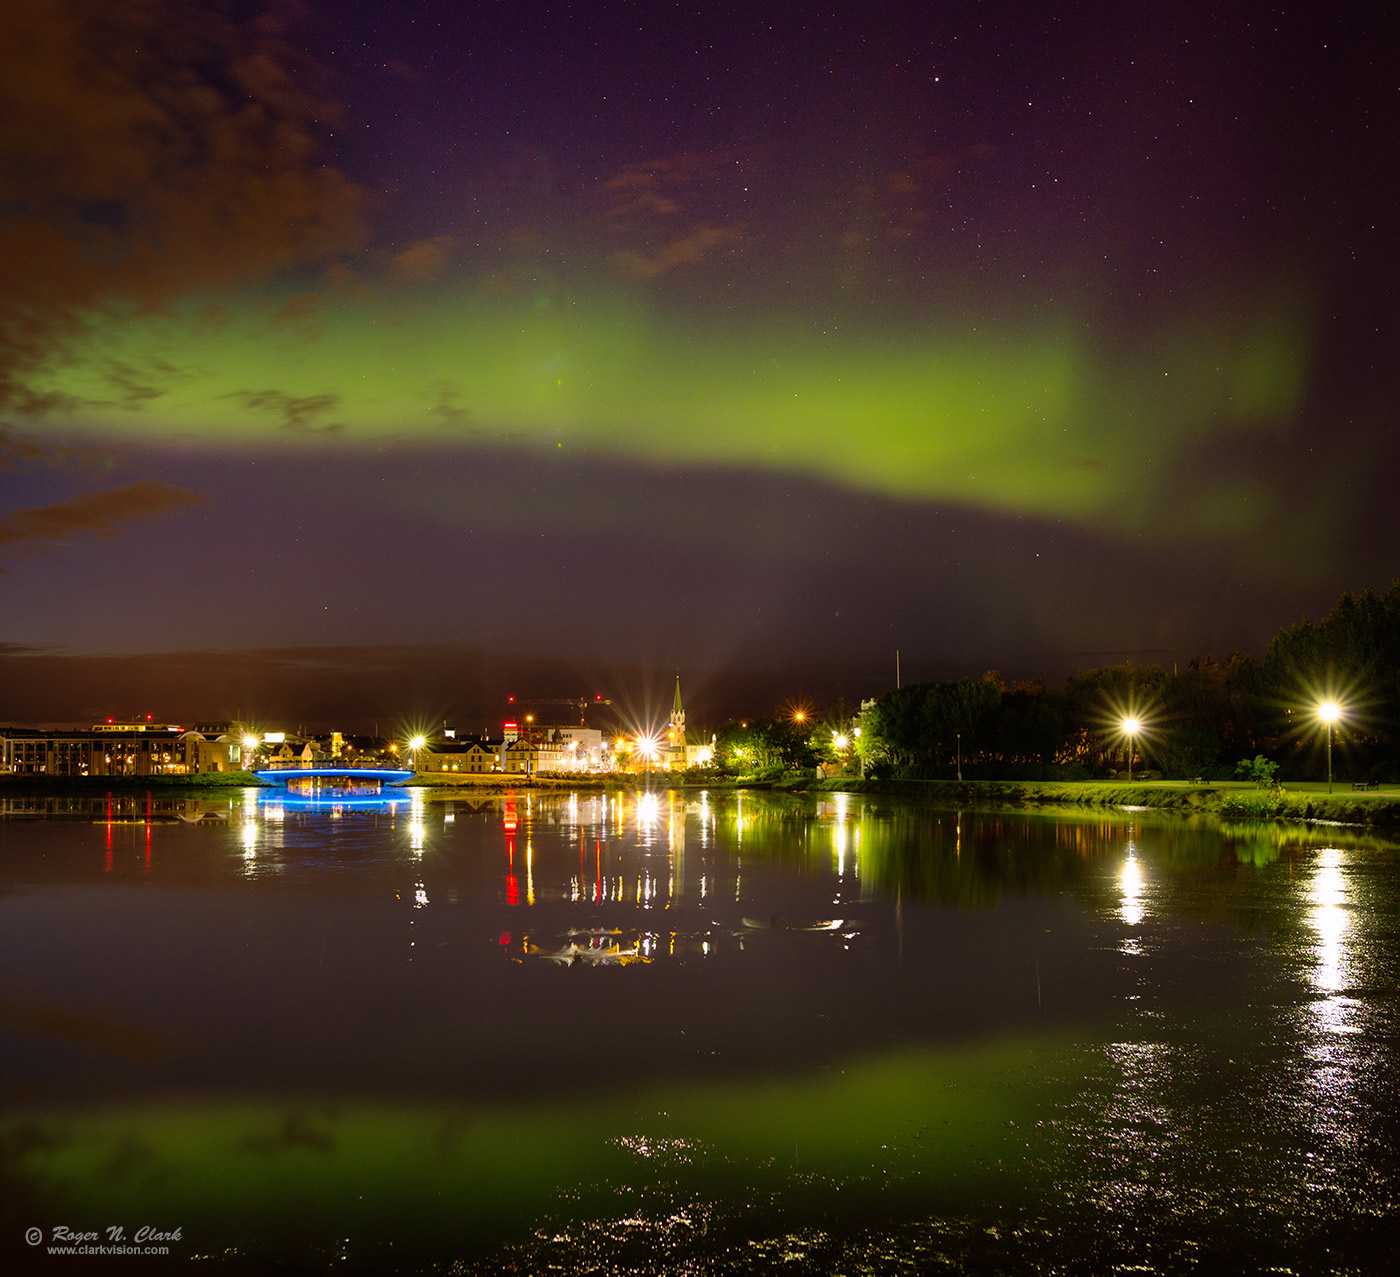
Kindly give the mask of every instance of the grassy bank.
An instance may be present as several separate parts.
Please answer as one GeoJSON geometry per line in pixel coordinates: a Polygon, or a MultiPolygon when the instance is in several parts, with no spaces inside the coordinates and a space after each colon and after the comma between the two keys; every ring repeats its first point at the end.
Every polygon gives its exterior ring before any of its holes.
{"type": "Polygon", "coordinates": [[[1400,790],[1325,792],[1325,786],[1261,789],[1250,784],[1224,782],[1199,785],[1168,781],[1135,783],[1113,782],[878,781],[835,777],[829,780],[800,781],[785,787],[810,792],[841,792],[909,796],[939,807],[973,809],[1034,809],[1048,807],[1140,807],[1182,814],[1211,814],[1223,819],[1260,819],[1333,821],[1374,827],[1400,827],[1400,790]]]}
{"type": "Polygon", "coordinates": [[[179,775],[115,776],[54,776],[23,774],[0,774],[0,790],[15,793],[55,793],[96,794],[108,792],[143,792],[190,795],[212,791],[224,792],[250,787],[261,787],[266,784],[249,771],[229,771],[179,775]]]}

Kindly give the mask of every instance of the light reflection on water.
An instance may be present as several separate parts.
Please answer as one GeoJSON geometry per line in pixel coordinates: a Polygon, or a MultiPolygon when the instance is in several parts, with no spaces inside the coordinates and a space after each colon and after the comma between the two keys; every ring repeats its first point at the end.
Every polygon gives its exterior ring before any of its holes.
{"type": "Polygon", "coordinates": [[[1357,997],[1353,989],[1375,973],[1360,971],[1364,942],[1351,880],[1357,869],[1353,855],[1343,848],[1328,845],[1317,852],[1306,881],[1307,925],[1312,933],[1311,962],[1304,972],[1314,994],[1303,1002],[1303,1052],[1299,1063],[1301,1088],[1296,1113],[1309,1142],[1301,1168],[1306,1189],[1315,1195],[1352,1192],[1350,1183],[1368,1177],[1367,1143],[1374,1126],[1367,1113],[1367,1096],[1375,1090],[1377,1070],[1394,1068],[1395,1062],[1381,1044],[1389,1045],[1392,1006],[1357,997]]]}
{"type": "MultiPolygon", "coordinates": [[[[1367,848],[1107,815],[1074,821],[938,811],[885,799],[690,792],[444,797],[417,790],[388,797],[248,794],[158,820],[151,803],[119,822],[110,803],[86,820],[0,822],[0,866],[13,888],[0,898],[0,971],[25,972],[25,989],[0,976],[5,1094],[34,1096],[26,1121],[59,1112],[77,1164],[109,1167],[128,1138],[168,1184],[200,1182],[190,1149],[230,1149],[216,1173],[239,1183],[256,1149],[267,1188],[248,1187],[247,1219],[272,1219],[277,1194],[309,1194],[368,1272],[386,1261],[334,1185],[355,1179],[425,1226],[432,1263],[533,1270],[588,1254],[599,1271],[739,1272],[762,1264],[831,1272],[889,1268],[1180,1267],[1227,1255],[1262,1267],[1297,1250],[1369,1259],[1365,1220],[1396,1223],[1394,985],[1398,950],[1393,853],[1367,848]],[[62,1011],[63,1036],[45,1038],[34,989],[62,1011]],[[499,1192],[498,1209],[463,1210],[463,1199],[499,1192]],[[86,1128],[77,1115],[98,1096],[105,1106],[86,1128]],[[121,952],[119,976],[100,957],[121,952]]],[[[68,1186],[96,1203],[140,1188],[100,1177],[68,1186]]]]}
{"type": "Polygon", "coordinates": [[[1325,997],[1314,1006],[1325,1031],[1348,1032],[1346,1011],[1348,1000],[1337,995],[1346,985],[1347,948],[1346,943],[1351,921],[1344,870],[1345,854],[1341,849],[1328,847],[1319,852],[1308,888],[1308,898],[1312,906],[1307,920],[1316,933],[1316,963],[1311,973],[1312,982],[1325,997]]]}
{"type": "MultiPolygon", "coordinates": [[[[1118,914],[1128,926],[1136,928],[1144,919],[1144,882],[1143,873],[1137,857],[1135,845],[1130,837],[1127,846],[1127,855],[1120,876],[1122,899],[1118,914]]],[[[1125,941],[1125,952],[1141,952],[1134,940],[1125,941]]]]}

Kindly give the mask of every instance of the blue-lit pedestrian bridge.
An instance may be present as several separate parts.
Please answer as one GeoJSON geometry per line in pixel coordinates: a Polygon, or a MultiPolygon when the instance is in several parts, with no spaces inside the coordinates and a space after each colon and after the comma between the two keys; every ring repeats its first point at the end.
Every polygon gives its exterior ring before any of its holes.
{"type": "Polygon", "coordinates": [[[254,774],[264,782],[280,785],[310,780],[330,783],[337,786],[347,784],[390,784],[401,783],[412,778],[415,773],[410,770],[358,767],[288,767],[274,769],[258,770],[254,774]]]}

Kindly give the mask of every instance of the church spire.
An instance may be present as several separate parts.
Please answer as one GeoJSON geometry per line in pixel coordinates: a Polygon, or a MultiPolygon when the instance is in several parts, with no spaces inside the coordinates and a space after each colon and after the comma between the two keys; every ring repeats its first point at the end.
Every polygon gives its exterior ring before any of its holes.
{"type": "Polygon", "coordinates": [[[686,764],[686,741],[685,716],[681,695],[679,675],[677,673],[675,696],[669,725],[668,744],[670,752],[670,767],[683,768],[686,764]]]}

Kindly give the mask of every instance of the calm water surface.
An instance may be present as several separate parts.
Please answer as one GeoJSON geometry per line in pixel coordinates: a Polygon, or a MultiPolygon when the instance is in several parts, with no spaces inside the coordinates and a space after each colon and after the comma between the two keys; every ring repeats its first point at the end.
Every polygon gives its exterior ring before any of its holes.
{"type": "Polygon", "coordinates": [[[1396,849],[1337,829],[1190,824],[1127,811],[1087,819],[942,813],[886,799],[685,793],[331,801],[251,791],[210,800],[4,798],[0,823],[0,1266],[52,1271],[51,1231],[179,1230],[172,1261],[223,1271],[686,1273],[1086,1272],[1385,1272],[1400,1268],[1400,1105],[1395,1004],[1400,958],[1396,849]]]}

